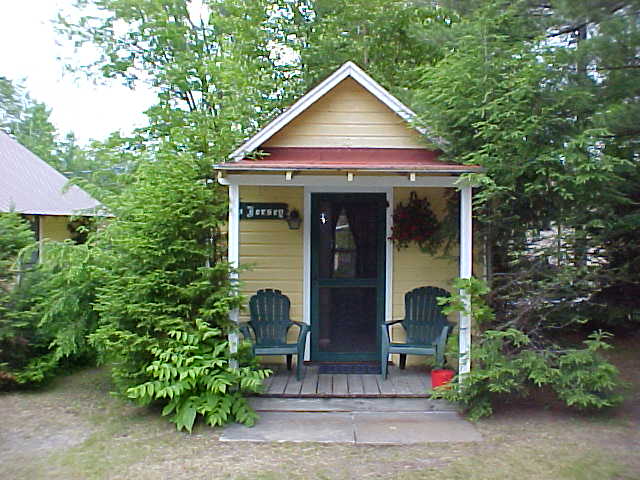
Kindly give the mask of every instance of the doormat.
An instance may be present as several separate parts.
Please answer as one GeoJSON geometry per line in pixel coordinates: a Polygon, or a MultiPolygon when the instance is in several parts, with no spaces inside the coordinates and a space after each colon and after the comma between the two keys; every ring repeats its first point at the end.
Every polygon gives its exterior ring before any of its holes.
{"type": "Polygon", "coordinates": [[[372,364],[323,364],[319,366],[318,374],[355,374],[359,375],[368,374],[380,374],[380,365],[372,364]]]}

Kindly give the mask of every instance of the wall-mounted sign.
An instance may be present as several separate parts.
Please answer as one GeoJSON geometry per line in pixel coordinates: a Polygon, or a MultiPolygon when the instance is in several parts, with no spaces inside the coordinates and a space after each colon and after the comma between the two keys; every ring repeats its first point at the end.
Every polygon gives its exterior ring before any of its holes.
{"type": "Polygon", "coordinates": [[[284,203],[264,203],[240,202],[240,219],[286,219],[288,214],[288,205],[284,203]]]}

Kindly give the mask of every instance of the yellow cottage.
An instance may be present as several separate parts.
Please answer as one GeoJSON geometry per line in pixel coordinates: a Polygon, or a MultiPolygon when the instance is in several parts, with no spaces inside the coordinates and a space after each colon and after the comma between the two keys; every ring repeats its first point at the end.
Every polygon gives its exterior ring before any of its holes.
{"type": "MultiPolygon", "coordinates": [[[[472,231],[471,186],[460,186],[461,209],[459,257],[445,258],[430,256],[414,246],[398,251],[390,239],[394,206],[408,199],[411,191],[428,198],[436,213],[443,214],[445,207],[445,189],[457,188],[456,183],[461,174],[480,170],[476,167],[438,161],[439,151],[426,146],[425,135],[409,125],[414,114],[354,63],[347,62],[234,152],[228,162],[217,165],[219,183],[229,187],[229,262],[238,265],[250,265],[250,269],[241,273],[243,293],[249,297],[261,289],[279,289],[291,299],[291,318],[306,323],[310,328],[305,355],[305,362],[335,362],[379,361],[381,323],[404,316],[404,293],[421,286],[433,286],[448,289],[454,277],[468,278],[472,273],[472,231]],[[256,151],[265,153],[254,159],[246,158],[256,151]]],[[[470,339],[469,318],[460,318],[460,373],[469,371],[468,355],[470,339]]],[[[233,312],[233,320],[238,321],[238,312],[233,312]]]]}

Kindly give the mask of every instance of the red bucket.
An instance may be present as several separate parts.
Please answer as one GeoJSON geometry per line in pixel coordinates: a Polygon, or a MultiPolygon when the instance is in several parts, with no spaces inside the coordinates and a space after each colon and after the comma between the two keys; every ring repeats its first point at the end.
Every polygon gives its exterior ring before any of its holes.
{"type": "Polygon", "coordinates": [[[448,384],[453,378],[455,374],[455,370],[445,369],[435,369],[431,371],[431,376],[432,388],[434,388],[448,384]]]}

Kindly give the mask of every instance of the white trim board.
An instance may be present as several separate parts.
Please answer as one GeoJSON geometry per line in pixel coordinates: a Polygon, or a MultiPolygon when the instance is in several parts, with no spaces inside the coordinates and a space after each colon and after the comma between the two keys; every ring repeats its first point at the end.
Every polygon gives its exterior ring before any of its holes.
{"type": "MultiPolygon", "coordinates": [[[[290,107],[268,124],[231,154],[229,158],[238,161],[263,144],[301,114],[342,81],[349,76],[409,124],[416,116],[414,112],[392,95],[377,82],[353,62],[348,61],[339,68],[323,81],[304,95],[290,107]]],[[[443,145],[445,140],[438,138],[428,138],[434,145],[443,145]]],[[[425,129],[414,128],[422,134],[426,133],[425,129]]]]}
{"type": "Polygon", "coordinates": [[[399,175],[369,176],[353,174],[351,182],[346,172],[344,175],[297,175],[288,180],[285,174],[254,175],[250,174],[227,174],[217,179],[221,185],[243,185],[276,186],[314,187],[318,188],[335,187],[347,192],[356,187],[360,188],[419,187],[458,187],[459,176],[416,176],[413,182],[409,176],[399,175]]]}
{"type": "MultiPolygon", "coordinates": [[[[240,250],[239,209],[240,189],[238,185],[230,185],[228,193],[229,199],[228,222],[228,261],[232,268],[239,268],[240,250]]],[[[237,353],[239,341],[238,333],[235,331],[228,333],[229,352],[233,355],[237,353]]],[[[229,317],[232,322],[237,325],[239,320],[239,308],[234,308],[229,313],[229,317]]],[[[238,279],[238,273],[235,271],[230,274],[230,280],[233,285],[237,287],[238,279]]],[[[238,359],[232,358],[230,364],[232,368],[238,368],[238,359]]],[[[237,290],[234,294],[238,294],[237,290]]]]}
{"type": "MultiPolygon", "coordinates": [[[[473,221],[472,216],[473,212],[472,195],[472,186],[464,186],[460,192],[460,250],[459,273],[460,278],[465,279],[471,278],[473,265],[473,234],[472,229],[473,221]]],[[[459,321],[459,350],[460,354],[459,363],[459,372],[462,379],[470,372],[471,363],[470,360],[471,336],[471,317],[466,313],[461,313],[459,321]]],[[[470,297],[468,292],[461,290],[461,295],[467,311],[470,310],[470,297]]]]}

